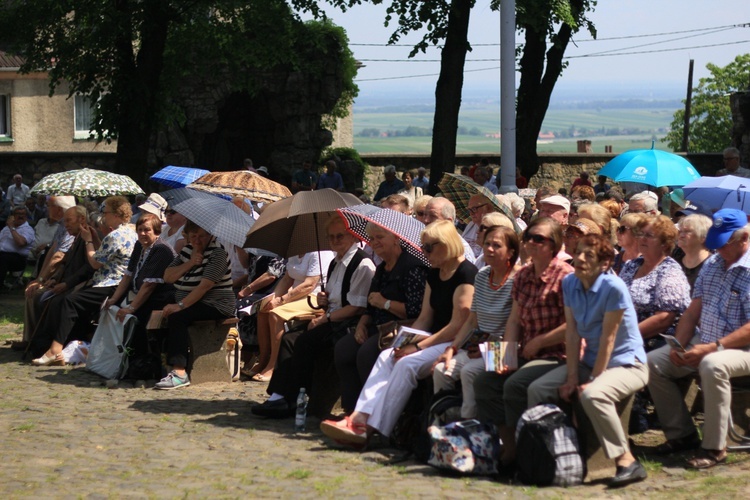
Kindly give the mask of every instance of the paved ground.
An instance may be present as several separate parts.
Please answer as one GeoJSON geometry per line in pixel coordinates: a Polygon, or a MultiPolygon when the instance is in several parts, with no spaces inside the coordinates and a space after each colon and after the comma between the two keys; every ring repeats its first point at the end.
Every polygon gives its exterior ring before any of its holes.
{"type": "MultiPolygon", "coordinates": [[[[109,390],[99,377],[79,368],[38,368],[19,362],[20,354],[0,345],[0,428],[1,439],[0,492],[9,497],[97,498],[110,497],[198,498],[279,497],[446,497],[481,498],[502,496],[517,497],[584,497],[637,496],[687,498],[712,495],[723,498],[750,498],[750,455],[732,454],[731,464],[705,472],[686,472],[677,460],[663,462],[650,457],[646,461],[651,477],[645,482],[617,491],[609,491],[603,482],[567,489],[530,487],[484,478],[451,478],[438,475],[432,468],[409,461],[390,466],[387,462],[398,453],[382,446],[363,454],[330,448],[311,418],[307,433],[294,435],[292,420],[270,421],[253,417],[248,410],[253,402],[263,400],[265,385],[254,382],[194,386],[176,391],[155,391],[123,383],[109,390]]],[[[0,296],[0,344],[6,339],[21,338],[17,307],[7,294],[0,296]]],[[[656,432],[638,438],[639,443],[651,444],[661,438],[656,432]]]]}

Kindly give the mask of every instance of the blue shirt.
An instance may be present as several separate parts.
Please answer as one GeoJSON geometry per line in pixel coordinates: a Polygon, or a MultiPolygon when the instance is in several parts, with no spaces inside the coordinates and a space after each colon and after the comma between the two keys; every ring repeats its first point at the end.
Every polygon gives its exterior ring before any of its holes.
{"type": "Polygon", "coordinates": [[[342,176],[338,172],[334,172],[332,176],[326,172],[321,175],[318,181],[317,188],[320,189],[327,188],[331,188],[337,190],[342,190],[344,186],[342,176]]]}
{"type": "Polygon", "coordinates": [[[705,261],[694,288],[693,298],[701,298],[700,334],[702,343],[712,343],[730,334],[750,321],[750,250],[725,271],[725,260],[718,254],[714,254],[705,261]]]}
{"type": "Polygon", "coordinates": [[[417,187],[421,187],[419,188],[425,189],[429,187],[429,182],[430,182],[429,178],[425,176],[423,179],[418,178],[420,177],[415,177],[412,181],[412,186],[417,187]]]}
{"type": "Polygon", "coordinates": [[[635,364],[636,359],[645,364],[646,356],[638,324],[636,312],[626,285],[621,279],[613,274],[601,273],[589,290],[585,290],[581,282],[573,273],[563,278],[562,284],[564,305],[571,309],[577,324],[577,334],[587,342],[582,361],[586,366],[593,368],[599,350],[605,313],[624,309],[624,315],[616,334],[614,346],[607,368],[635,364]]]}

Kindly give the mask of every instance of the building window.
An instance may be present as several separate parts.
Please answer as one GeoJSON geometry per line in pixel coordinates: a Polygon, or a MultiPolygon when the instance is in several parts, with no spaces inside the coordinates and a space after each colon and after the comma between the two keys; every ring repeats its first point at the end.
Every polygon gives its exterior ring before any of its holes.
{"type": "Polygon", "coordinates": [[[0,95],[0,137],[11,137],[10,128],[10,95],[0,95]]]}
{"type": "Polygon", "coordinates": [[[94,103],[88,96],[82,95],[75,95],[74,102],[75,128],[75,139],[88,139],[90,136],[90,131],[94,116],[94,103]]]}

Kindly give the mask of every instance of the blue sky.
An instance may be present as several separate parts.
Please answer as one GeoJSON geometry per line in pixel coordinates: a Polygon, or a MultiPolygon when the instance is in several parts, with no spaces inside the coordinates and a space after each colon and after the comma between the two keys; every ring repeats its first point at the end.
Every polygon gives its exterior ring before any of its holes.
{"type": "MultiPolygon", "coordinates": [[[[590,16],[597,28],[599,41],[592,41],[587,33],[581,33],[575,39],[577,43],[569,46],[566,55],[572,57],[559,84],[569,87],[574,86],[597,88],[612,85],[638,86],[661,85],[680,90],[682,98],[686,87],[689,59],[695,59],[694,84],[709,74],[705,67],[708,62],[722,66],[728,64],[739,54],[750,53],[750,8],[747,0],[600,0],[595,10],[590,16]],[[660,51],[656,52],[614,56],[615,52],[639,52],[660,51]],[[608,51],[608,55],[600,57],[576,57],[608,51]],[[665,51],[665,49],[681,49],[693,46],[688,50],[665,51]],[[728,26],[742,24],[747,26],[734,28],[728,26]],[[659,36],[650,35],[672,33],[659,36]]],[[[367,59],[406,59],[411,47],[364,47],[356,44],[385,44],[392,30],[383,26],[385,7],[366,4],[354,7],[345,13],[329,7],[325,10],[335,23],[346,29],[355,56],[367,65],[358,73],[358,83],[363,92],[403,88],[422,88],[433,92],[440,63],[424,62],[375,62],[367,59]],[[432,75],[417,78],[395,79],[413,75],[432,75]]],[[[499,45],[477,47],[467,56],[465,86],[499,87],[499,61],[469,62],[478,59],[499,59],[499,45]]],[[[489,0],[477,0],[470,26],[470,43],[475,44],[499,44],[500,14],[489,9],[489,0]]],[[[416,59],[439,59],[439,49],[431,47],[425,55],[419,55],[416,59]]],[[[399,43],[408,43],[417,40],[419,36],[412,36],[399,43]]]]}

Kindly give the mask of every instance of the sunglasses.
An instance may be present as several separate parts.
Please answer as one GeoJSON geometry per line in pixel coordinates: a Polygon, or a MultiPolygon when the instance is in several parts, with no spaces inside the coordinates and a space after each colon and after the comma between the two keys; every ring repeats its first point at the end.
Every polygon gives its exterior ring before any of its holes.
{"type": "Polygon", "coordinates": [[[437,241],[436,242],[430,243],[423,243],[421,246],[422,251],[426,254],[429,254],[434,250],[435,246],[439,245],[441,242],[437,241]]]}
{"type": "Polygon", "coordinates": [[[167,210],[165,210],[165,214],[168,215],[173,215],[177,213],[175,210],[169,209],[167,210]]]}
{"type": "Polygon", "coordinates": [[[487,205],[489,203],[484,203],[473,207],[468,207],[468,212],[469,210],[470,214],[474,214],[481,208],[487,205]]]}
{"type": "Polygon", "coordinates": [[[627,231],[632,229],[631,227],[625,226],[621,226],[617,228],[617,233],[622,234],[623,234],[627,231]]]}
{"type": "Polygon", "coordinates": [[[531,241],[535,243],[540,244],[548,241],[552,241],[552,239],[539,234],[535,234],[525,233],[523,237],[523,241],[526,242],[531,241]]]}

